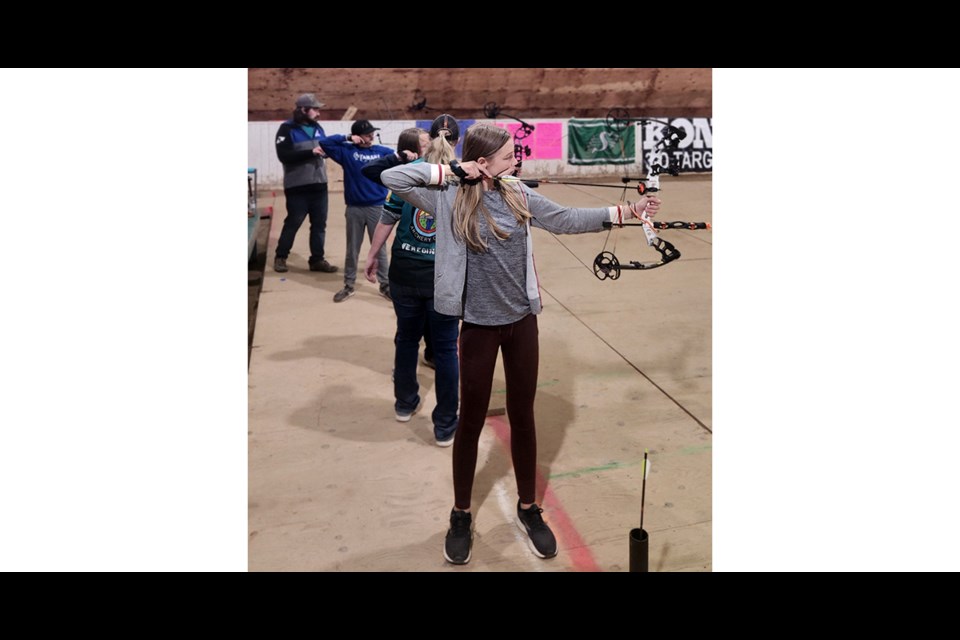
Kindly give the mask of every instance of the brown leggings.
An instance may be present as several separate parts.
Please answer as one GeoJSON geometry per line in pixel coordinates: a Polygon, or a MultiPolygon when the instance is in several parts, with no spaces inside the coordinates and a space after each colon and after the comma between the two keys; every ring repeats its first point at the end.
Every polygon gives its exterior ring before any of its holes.
{"type": "Polygon", "coordinates": [[[453,473],[456,509],[470,509],[472,489],[476,467],[479,438],[485,421],[490,399],[498,350],[502,350],[506,382],[506,406],[511,432],[511,450],[519,497],[522,503],[535,503],[536,443],[534,407],[539,361],[538,330],[536,316],[531,314],[514,323],[498,326],[485,326],[462,322],[460,336],[460,372],[461,398],[460,419],[453,448],[453,473]]]}

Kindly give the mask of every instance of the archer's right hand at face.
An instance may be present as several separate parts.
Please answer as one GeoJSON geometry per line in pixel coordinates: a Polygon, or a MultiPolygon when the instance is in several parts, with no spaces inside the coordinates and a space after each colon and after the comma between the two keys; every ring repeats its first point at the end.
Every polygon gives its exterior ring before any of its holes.
{"type": "Polygon", "coordinates": [[[460,168],[467,174],[465,178],[471,180],[483,177],[492,177],[490,173],[476,162],[474,161],[467,161],[459,164],[460,168]]]}

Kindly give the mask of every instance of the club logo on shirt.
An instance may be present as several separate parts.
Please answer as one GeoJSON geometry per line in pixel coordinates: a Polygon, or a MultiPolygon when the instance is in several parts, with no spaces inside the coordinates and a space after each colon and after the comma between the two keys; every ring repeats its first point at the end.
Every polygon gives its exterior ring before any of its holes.
{"type": "Polygon", "coordinates": [[[416,238],[421,242],[434,242],[436,233],[435,221],[432,214],[418,208],[413,211],[411,230],[416,238]]]}
{"type": "Polygon", "coordinates": [[[358,162],[366,163],[378,159],[382,156],[376,153],[362,153],[358,151],[354,151],[352,155],[353,159],[358,162]]]}

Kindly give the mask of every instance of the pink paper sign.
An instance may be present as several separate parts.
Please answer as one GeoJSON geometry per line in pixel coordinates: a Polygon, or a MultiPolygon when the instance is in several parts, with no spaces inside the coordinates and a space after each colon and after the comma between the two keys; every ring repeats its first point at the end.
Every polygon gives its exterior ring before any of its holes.
{"type": "MultiPolygon", "coordinates": [[[[545,122],[543,123],[532,123],[535,127],[534,132],[519,143],[530,148],[532,154],[525,159],[533,160],[549,160],[562,159],[562,140],[563,124],[558,122],[545,122]]],[[[522,126],[518,123],[496,123],[499,127],[507,129],[512,135],[522,126]]]]}

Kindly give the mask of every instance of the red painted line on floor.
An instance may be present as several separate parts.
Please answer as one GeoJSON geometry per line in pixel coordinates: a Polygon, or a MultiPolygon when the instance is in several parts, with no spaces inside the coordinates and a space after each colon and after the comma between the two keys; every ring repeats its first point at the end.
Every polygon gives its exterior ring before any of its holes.
{"type": "MultiPolygon", "coordinates": [[[[589,548],[576,529],[570,517],[563,507],[561,502],[548,484],[546,479],[538,468],[536,480],[538,488],[544,488],[541,506],[548,515],[548,521],[558,540],[558,547],[568,555],[574,571],[593,572],[601,571],[589,548]]],[[[505,417],[487,417],[486,423],[491,426],[501,444],[506,450],[508,457],[510,456],[510,427],[505,417]]]]}

